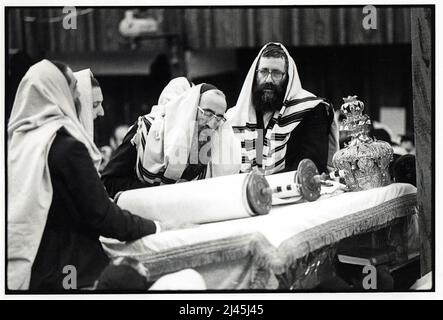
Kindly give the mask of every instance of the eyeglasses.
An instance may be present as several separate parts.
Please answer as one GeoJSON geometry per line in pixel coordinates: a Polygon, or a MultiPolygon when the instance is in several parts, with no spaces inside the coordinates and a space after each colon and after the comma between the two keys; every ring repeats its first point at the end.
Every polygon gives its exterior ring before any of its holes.
{"type": "Polygon", "coordinates": [[[282,72],[278,70],[270,70],[266,68],[262,68],[264,69],[260,69],[256,70],[256,71],[260,78],[265,79],[267,78],[269,74],[270,74],[273,81],[281,81],[283,77],[285,74],[285,72],[282,72]]]}
{"type": "Polygon", "coordinates": [[[222,125],[225,121],[226,123],[226,119],[224,116],[215,114],[212,110],[206,109],[204,109],[199,106],[198,105],[198,110],[207,118],[207,122],[211,121],[214,117],[219,125],[222,125]]]}

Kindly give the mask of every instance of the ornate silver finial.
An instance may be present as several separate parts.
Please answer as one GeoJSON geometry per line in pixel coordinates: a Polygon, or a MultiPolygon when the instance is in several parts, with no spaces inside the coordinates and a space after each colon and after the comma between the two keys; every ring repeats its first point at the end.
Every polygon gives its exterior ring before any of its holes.
{"type": "Polygon", "coordinates": [[[363,114],[364,107],[364,103],[362,101],[358,100],[356,95],[343,98],[344,102],[341,107],[341,111],[347,118],[341,123],[340,130],[349,132],[352,138],[351,143],[356,143],[352,140],[358,139],[361,141],[369,141],[371,140],[367,135],[369,131],[369,126],[371,122],[368,115],[363,114]]]}

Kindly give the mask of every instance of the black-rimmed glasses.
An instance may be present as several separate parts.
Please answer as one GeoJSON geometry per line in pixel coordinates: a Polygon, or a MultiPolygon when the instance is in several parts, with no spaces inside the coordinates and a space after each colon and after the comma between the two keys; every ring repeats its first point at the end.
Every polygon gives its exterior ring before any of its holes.
{"type": "Polygon", "coordinates": [[[226,122],[226,118],[222,115],[219,115],[215,114],[212,110],[206,109],[201,108],[203,107],[197,106],[198,110],[206,117],[208,122],[215,118],[218,124],[221,125],[225,122],[226,122]]]}

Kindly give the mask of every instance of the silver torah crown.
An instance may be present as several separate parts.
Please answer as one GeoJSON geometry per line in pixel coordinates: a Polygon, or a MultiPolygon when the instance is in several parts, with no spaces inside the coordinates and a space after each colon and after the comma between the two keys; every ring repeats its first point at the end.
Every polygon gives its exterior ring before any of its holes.
{"type": "Polygon", "coordinates": [[[334,154],[333,159],[333,165],[336,170],[343,170],[345,183],[349,189],[353,191],[366,190],[387,185],[391,183],[391,179],[389,173],[389,165],[393,158],[393,149],[389,143],[381,140],[374,140],[368,136],[370,121],[369,116],[363,113],[364,107],[364,103],[357,99],[357,96],[348,96],[347,98],[343,98],[344,102],[341,107],[341,111],[346,117],[339,129],[347,131],[351,134],[351,140],[349,144],[334,154]]]}

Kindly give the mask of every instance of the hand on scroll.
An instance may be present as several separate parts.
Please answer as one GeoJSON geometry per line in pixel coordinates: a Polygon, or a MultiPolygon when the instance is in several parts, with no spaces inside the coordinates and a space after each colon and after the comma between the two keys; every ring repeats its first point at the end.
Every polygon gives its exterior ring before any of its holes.
{"type": "Polygon", "coordinates": [[[184,229],[189,228],[193,228],[198,226],[198,224],[188,223],[190,222],[171,221],[159,221],[161,233],[162,232],[170,230],[184,229]]]}

